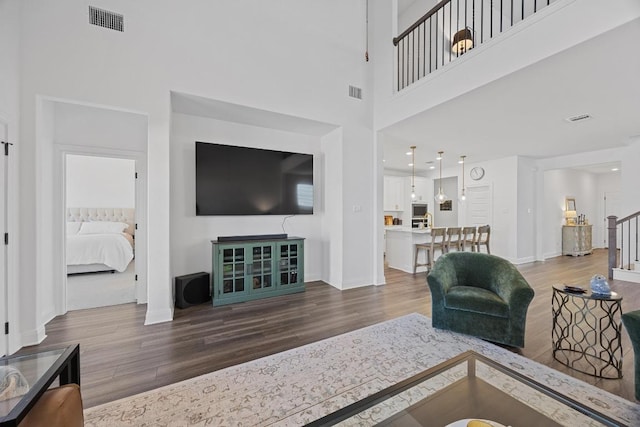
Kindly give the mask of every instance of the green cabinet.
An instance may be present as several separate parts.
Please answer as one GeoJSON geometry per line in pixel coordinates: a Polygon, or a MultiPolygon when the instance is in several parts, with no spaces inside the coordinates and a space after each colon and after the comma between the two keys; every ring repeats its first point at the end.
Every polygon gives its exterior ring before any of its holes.
{"type": "Polygon", "coordinates": [[[304,238],[291,237],[286,239],[270,240],[240,240],[220,242],[212,241],[213,248],[212,255],[213,259],[212,268],[212,293],[213,305],[216,306],[304,291],[304,238]]]}

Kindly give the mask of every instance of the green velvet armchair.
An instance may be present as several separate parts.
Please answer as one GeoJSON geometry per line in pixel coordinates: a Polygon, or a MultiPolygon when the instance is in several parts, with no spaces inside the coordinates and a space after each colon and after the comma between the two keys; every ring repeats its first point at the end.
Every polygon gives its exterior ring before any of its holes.
{"type": "Polygon", "coordinates": [[[441,255],[426,278],[432,295],[432,323],[434,327],[472,335],[486,340],[514,347],[524,347],[525,326],[528,307],[534,295],[534,291],[518,271],[509,261],[493,255],[475,252],[454,252],[441,255]]]}
{"type": "Polygon", "coordinates": [[[640,310],[624,313],[622,316],[622,321],[630,337],[635,356],[634,360],[635,378],[635,398],[640,401],[640,310]]]}

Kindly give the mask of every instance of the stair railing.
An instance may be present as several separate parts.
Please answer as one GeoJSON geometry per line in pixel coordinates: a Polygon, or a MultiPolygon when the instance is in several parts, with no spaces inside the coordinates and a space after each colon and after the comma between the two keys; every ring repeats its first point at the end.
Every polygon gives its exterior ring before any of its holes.
{"type": "Polygon", "coordinates": [[[478,46],[537,12],[556,0],[442,0],[424,15],[398,36],[393,39],[393,43],[396,48],[396,90],[400,90],[459,57],[469,50],[478,46]],[[458,42],[454,48],[454,42],[458,42]]]}
{"type": "Polygon", "coordinates": [[[632,258],[635,262],[639,261],[638,245],[639,239],[638,228],[640,211],[620,219],[615,216],[608,216],[608,273],[609,279],[613,279],[613,269],[616,268],[631,270],[632,258]]]}

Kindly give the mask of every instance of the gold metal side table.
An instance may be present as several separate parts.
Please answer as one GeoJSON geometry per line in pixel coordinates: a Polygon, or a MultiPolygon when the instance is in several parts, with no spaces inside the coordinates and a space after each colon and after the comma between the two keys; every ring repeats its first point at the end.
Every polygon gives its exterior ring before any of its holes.
{"type": "Polygon", "coordinates": [[[622,377],[622,363],[623,355],[621,343],[621,307],[622,297],[613,291],[609,297],[588,292],[583,293],[567,290],[564,285],[554,285],[552,299],[552,348],[554,359],[575,370],[600,378],[617,379],[622,377]]]}

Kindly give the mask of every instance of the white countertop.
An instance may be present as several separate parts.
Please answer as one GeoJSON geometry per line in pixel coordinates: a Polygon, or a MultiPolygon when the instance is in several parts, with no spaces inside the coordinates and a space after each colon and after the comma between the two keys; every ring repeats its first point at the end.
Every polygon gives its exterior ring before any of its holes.
{"type": "Polygon", "coordinates": [[[407,226],[385,226],[385,230],[387,231],[402,232],[418,234],[429,234],[430,232],[430,228],[418,229],[420,228],[414,228],[407,226]]]}

